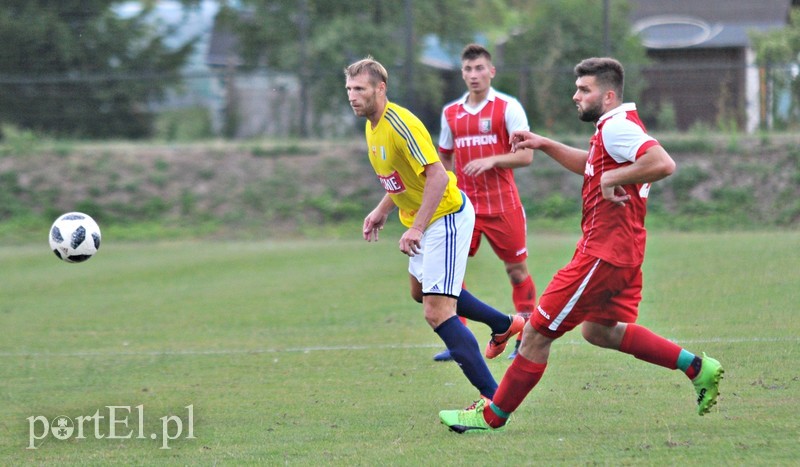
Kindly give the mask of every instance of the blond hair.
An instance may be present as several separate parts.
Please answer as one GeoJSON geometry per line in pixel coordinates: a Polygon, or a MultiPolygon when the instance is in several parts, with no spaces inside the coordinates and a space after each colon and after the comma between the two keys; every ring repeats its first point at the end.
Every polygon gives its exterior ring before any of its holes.
{"type": "Polygon", "coordinates": [[[363,73],[367,73],[371,84],[376,86],[381,82],[388,84],[388,73],[383,65],[368,55],[368,56],[346,67],[344,71],[346,77],[351,78],[359,75],[363,73]]]}

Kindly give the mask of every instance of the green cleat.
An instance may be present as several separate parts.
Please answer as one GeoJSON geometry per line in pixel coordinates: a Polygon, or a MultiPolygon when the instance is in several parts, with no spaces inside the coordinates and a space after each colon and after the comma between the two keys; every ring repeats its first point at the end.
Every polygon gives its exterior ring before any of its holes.
{"type": "Polygon", "coordinates": [[[692,381],[697,393],[698,414],[701,416],[710,412],[711,407],[716,404],[719,391],[719,383],[723,376],[724,370],[718,360],[709,357],[703,352],[701,371],[692,381]]]}
{"type": "Polygon", "coordinates": [[[503,430],[505,427],[494,428],[487,424],[482,415],[488,401],[482,397],[476,403],[464,410],[446,410],[440,411],[439,416],[443,424],[448,426],[450,430],[460,434],[475,432],[494,432],[503,430]]]}

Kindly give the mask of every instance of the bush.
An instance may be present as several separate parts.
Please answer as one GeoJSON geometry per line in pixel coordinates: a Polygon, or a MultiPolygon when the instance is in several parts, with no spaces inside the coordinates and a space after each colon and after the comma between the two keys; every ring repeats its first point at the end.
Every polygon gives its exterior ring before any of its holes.
{"type": "Polygon", "coordinates": [[[673,190],[675,198],[680,201],[687,201],[691,196],[691,191],[697,186],[706,181],[710,178],[710,174],[700,167],[695,165],[687,165],[678,169],[673,176],[667,179],[673,190]]]}
{"type": "Polygon", "coordinates": [[[213,134],[211,120],[208,109],[203,107],[195,107],[191,108],[166,111],[159,114],[155,122],[155,138],[168,141],[187,141],[210,138],[213,134]]]}
{"type": "Polygon", "coordinates": [[[575,199],[567,199],[559,193],[554,193],[546,198],[542,201],[534,204],[528,208],[532,217],[560,219],[568,217],[580,212],[580,207],[578,203],[575,199]]]}
{"type": "Polygon", "coordinates": [[[673,131],[677,130],[677,119],[675,107],[672,102],[666,102],[661,104],[656,117],[656,125],[659,131],[673,131]]]}
{"type": "Polygon", "coordinates": [[[26,155],[33,154],[37,146],[37,136],[32,130],[22,130],[12,125],[4,125],[0,125],[0,136],[2,136],[2,146],[0,146],[0,156],[15,155],[26,155]]]}

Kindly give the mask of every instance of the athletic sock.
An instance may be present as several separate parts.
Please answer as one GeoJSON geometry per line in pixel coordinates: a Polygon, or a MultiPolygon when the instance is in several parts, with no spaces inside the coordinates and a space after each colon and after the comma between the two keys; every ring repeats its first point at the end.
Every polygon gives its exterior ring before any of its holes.
{"type": "Polygon", "coordinates": [[[526,279],[521,282],[516,284],[512,283],[512,299],[517,312],[525,312],[530,313],[534,311],[536,306],[536,289],[532,278],[529,274],[526,279]]]}
{"type": "MultiPolygon", "coordinates": [[[[526,279],[521,282],[516,284],[512,283],[512,299],[517,313],[522,315],[527,323],[531,313],[535,310],[536,304],[536,289],[532,278],[529,274],[526,279]]],[[[522,333],[518,333],[516,341],[516,347],[520,345],[522,338],[522,333]]]]}
{"type": "Polygon", "coordinates": [[[497,384],[486,363],[480,351],[478,343],[471,331],[460,322],[457,316],[453,316],[441,324],[434,330],[444,342],[450,352],[452,358],[459,366],[472,385],[477,388],[480,394],[490,399],[494,397],[497,388],[497,384]]]}
{"type": "Polygon", "coordinates": [[[506,332],[509,328],[510,323],[508,315],[504,314],[478,299],[468,291],[462,289],[457,302],[457,311],[458,315],[473,321],[481,322],[489,326],[494,334],[501,334],[506,332]]]}
{"type": "Polygon", "coordinates": [[[702,365],[702,359],[692,353],[682,349],[678,357],[676,365],[678,369],[682,370],[690,379],[694,379],[700,372],[702,365]]]}
{"type": "MultiPolygon", "coordinates": [[[[465,317],[461,316],[459,316],[459,320],[460,320],[462,324],[467,325],[467,320],[465,317]]],[[[466,289],[466,285],[463,281],[462,284],[462,291],[466,289]]]]}
{"type": "Polygon", "coordinates": [[[645,327],[630,323],[628,323],[619,350],[622,352],[633,355],[635,358],[670,369],[676,369],[679,356],[682,350],[680,346],[654,333],[645,327]]]}
{"type": "Polygon", "coordinates": [[[485,421],[494,428],[504,425],[512,412],[516,410],[528,394],[540,380],[546,368],[546,363],[541,364],[525,359],[522,355],[518,355],[509,367],[502,379],[488,410],[483,411],[485,421]]]}

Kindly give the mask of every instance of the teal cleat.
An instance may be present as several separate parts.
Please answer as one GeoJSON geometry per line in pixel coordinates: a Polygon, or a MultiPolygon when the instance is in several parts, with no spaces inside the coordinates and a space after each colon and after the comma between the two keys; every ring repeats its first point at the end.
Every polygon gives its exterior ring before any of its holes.
{"type": "Polygon", "coordinates": [[[697,394],[698,415],[702,416],[710,411],[711,407],[717,403],[717,398],[719,394],[719,383],[723,376],[724,370],[718,360],[709,357],[703,352],[701,371],[692,381],[697,394]]]}

